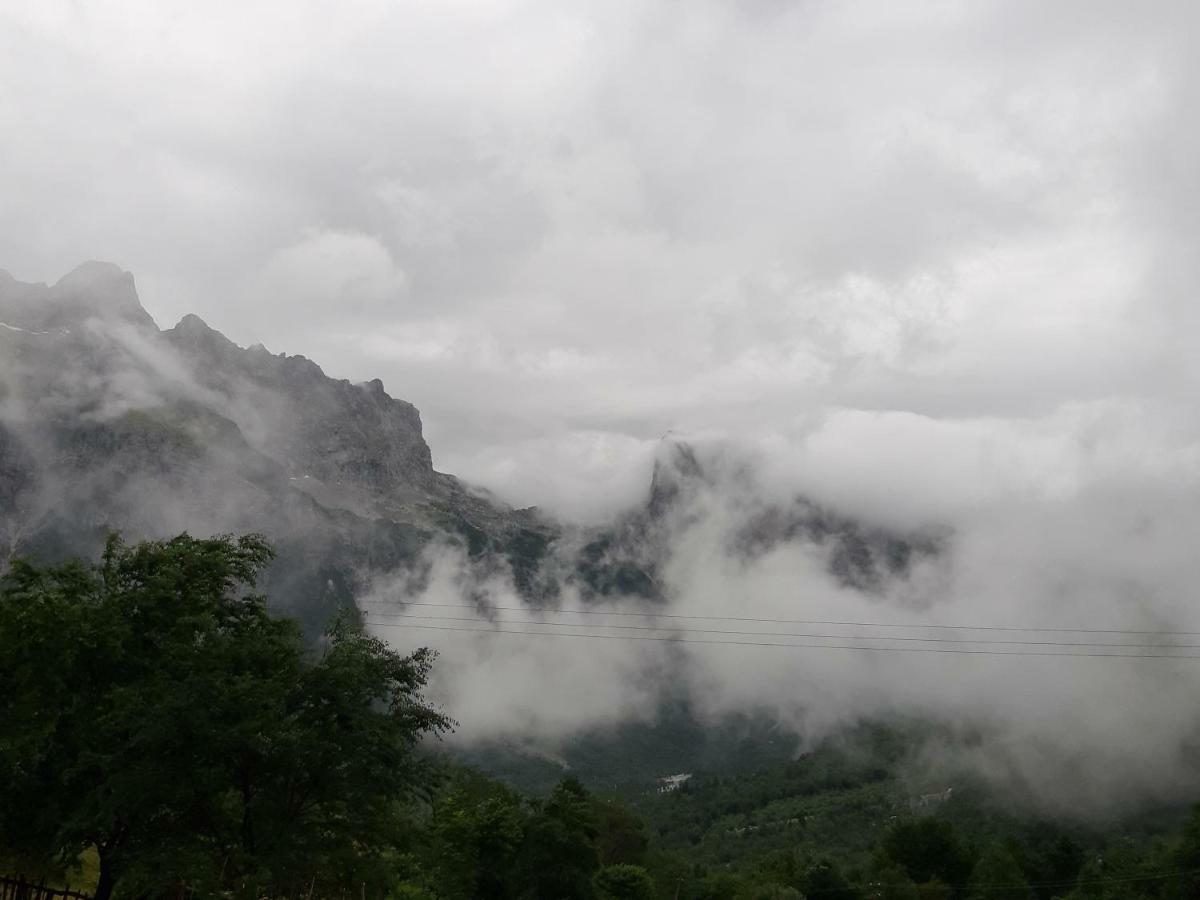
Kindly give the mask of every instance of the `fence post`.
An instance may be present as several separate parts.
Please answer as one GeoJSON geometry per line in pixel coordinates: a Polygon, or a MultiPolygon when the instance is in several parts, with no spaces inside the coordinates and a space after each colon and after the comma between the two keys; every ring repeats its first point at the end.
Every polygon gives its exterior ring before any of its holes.
{"type": "Polygon", "coordinates": [[[46,885],[46,878],[42,877],[36,885],[23,875],[14,877],[0,875],[0,900],[93,900],[90,896],[80,891],[64,888],[60,889],[46,885]]]}

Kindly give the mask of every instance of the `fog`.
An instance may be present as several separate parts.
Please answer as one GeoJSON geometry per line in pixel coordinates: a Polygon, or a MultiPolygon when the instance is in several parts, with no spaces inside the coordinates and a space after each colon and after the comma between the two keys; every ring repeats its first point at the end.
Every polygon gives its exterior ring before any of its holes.
{"type": "MultiPolygon", "coordinates": [[[[361,382],[376,377],[422,410],[438,468],[486,484],[517,505],[538,504],[571,517],[603,518],[635,500],[648,449],[669,430],[792,433],[839,409],[924,416],[935,441],[945,421],[966,420],[1004,448],[1012,431],[1053,432],[1069,409],[1116,403],[1178,403],[1187,422],[1198,376],[1188,336],[1195,331],[1196,67],[1194,4],[1162,2],[1135,11],[1120,3],[720,3],[568,3],[521,0],[341,4],[250,2],[237,11],[131,0],[94,7],[54,1],[0,4],[0,127],[9,138],[0,149],[0,264],[21,279],[52,281],[83,259],[111,259],[137,274],[144,305],[165,326],[193,311],[236,340],[319,359],[329,373],[361,382]]],[[[892,431],[873,432],[865,417],[863,443],[877,445],[892,431]]]]}
{"type": "MultiPolygon", "coordinates": [[[[52,282],[83,259],[108,258],[137,273],[142,302],[162,325],[193,311],[239,342],[315,358],[332,376],[373,380],[420,408],[436,467],[573,526],[600,527],[643,503],[662,438],[693,440],[717,471],[664,523],[663,612],[747,617],[1016,627],[1199,631],[1194,570],[1200,464],[1197,267],[1200,68],[1191,38],[1200,23],[1196,4],[1082,2],[553,2],[538,0],[239,4],[11,2],[0,6],[0,264],[22,280],[52,282]],[[730,538],[752,513],[799,495],[877,528],[940,536],[940,553],[875,591],[851,589],[830,576],[823,546],[784,543],[752,559],[733,551],[730,538]]],[[[977,765],[1039,795],[1155,799],[1194,779],[1198,661],[882,652],[387,629],[400,647],[424,640],[444,650],[434,690],[463,726],[456,740],[529,733],[550,745],[584,726],[653,715],[663,686],[685,684],[705,716],[760,705],[811,741],[861,717],[900,709],[989,730],[977,765]]],[[[439,548],[426,561],[428,578],[377,571],[366,603],[517,603],[510,577],[439,548]]],[[[155,401],[142,378],[214,404],[136,331],[108,330],[131,361],[129,381],[98,386],[109,416],[155,401]]],[[[252,399],[227,413],[250,431],[264,425],[252,399]]],[[[580,605],[569,585],[555,603],[580,605]]],[[[5,394],[4,416],[23,414],[5,394]]]]}
{"type": "Polygon", "coordinates": [[[1164,446],[1155,467],[1112,469],[1123,453],[1102,454],[1048,437],[1039,446],[1016,434],[1008,448],[966,425],[942,434],[923,457],[903,442],[911,423],[894,422],[895,452],[851,452],[859,432],[856,422],[831,420],[786,452],[780,438],[753,448],[710,440],[697,444],[711,480],[693,486],[668,521],[668,562],[659,572],[666,601],[661,607],[622,597],[597,606],[568,589],[554,601],[562,610],[527,611],[503,572],[475,570],[461,554],[446,548],[433,552],[425,580],[380,579],[362,604],[379,633],[401,647],[424,642],[441,650],[433,694],[463,722],[455,741],[527,740],[551,753],[579,730],[631,718],[654,723],[661,699],[685,693],[708,722],[745,710],[763,712],[802,738],[804,748],[862,720],[913,716],[938,722],[977,740],[923,748],[921,759],[968,767],[995,780],[1009,795],[1061,813],[1106,813],[1171,799],[1200,783],[1194,752],[1200,724],[1193,697],[1200,686],[1200,621],[1195,612],[1194,540],[1200,517],[1186,456],[1173,468],[1164,446]],[[803,490],[895,528],[927,528],[939,522],[938,551],[875,590],[850,588],[829,573],[829,546],[798,540],[778,543],[757,556],[739,552],[735,535],[752,516],[803,490]]]}

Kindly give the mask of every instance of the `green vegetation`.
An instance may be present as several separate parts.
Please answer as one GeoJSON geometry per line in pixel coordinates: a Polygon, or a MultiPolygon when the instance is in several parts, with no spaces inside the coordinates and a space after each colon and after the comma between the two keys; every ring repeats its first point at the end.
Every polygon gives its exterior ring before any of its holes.
{"type": "Polygon", "coordinates": [[[674,792],[627,797],[632,810],[644,820],[650,840],[646,868],[660,886],[671,876],[678,880],[680,898],[793,896],[841,898],[944,898],[952,900],[1002,896],[1011,900],[1173,898],[1200,896],[1200,810],[1189,818],[1184,805],[1135,819],[1098,822],[1048,817],[1011,805],[966,773],[956,772],[954,798],[922,806],[905,780],[907,752],[919,738],[919,727],[865,725],[825,742],[796,760],[740,775],[698,773],[674,792]]]}
{"type": "Polygon", "coordinates": [[[451,723],[419,698],[432,661],[424,650],[402,658],[343,619],[335,623],[318,658],[310,655],[295,624],[268,616],[263,599],[249,589],[271,556],[259,538],[199,540],[184,537],[130,547],[111,540],[100,565],[47,568],[16,562],[0,593],[0,791],[0,842],[25,858],[63,865],[91,846],[98,855],[97,897],[155,895],[183,886],[205,896],[233,886],[248,896],[295,891],[302,884],[386,886],[394,877],[393,858],[415,801],[429,788],[430,776],[415,749],[420,736],[445,730],[451,723]]]}
{"type": "Polygon", "coordinates": [[[431,750],[426,739],[450,729],[451,721],[421,698],[434,658],[422,649],[404,657],[363,633],[351,617],[338,618],[316,649],[307,645],[295,623],[270,617],[252,585],[272,553],[258,537],[203,539],[184,537],[130,547],[111,539],[99,565],[14,563],[0,590],[0,868],[87,888],[101,898],[339,896],[511,900],[699,900],[809,897],[833,900],[1132,900],[1200,897],[1200,815],[1174,810],[1139,820],[1084,827],[1016,812],[960,772],[953,791],[917,805],[901,772],[921,726],[865,724],[792,760],[764,753],[755,771],[701,770],[675,790],[660,794],[647,782],[594,793],[575,779],[562,780],[535,799],[431,750]]]}

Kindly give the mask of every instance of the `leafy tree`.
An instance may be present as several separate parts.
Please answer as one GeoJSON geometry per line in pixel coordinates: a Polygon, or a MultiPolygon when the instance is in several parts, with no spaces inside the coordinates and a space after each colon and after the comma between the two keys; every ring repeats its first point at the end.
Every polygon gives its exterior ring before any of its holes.
{"type": "Polygon", "coordinates": [[[898,823],[889,830],[883,841],[883,849],[887,856],[916,883],[927,882],[936,877],[946,884],[959,885],[965,883],[971,870],[971,861],[968,853],[959,840],[952,825],[948,822],[930,817],[926,817],[898,823]]]}
{"type": "Polygon", "coordinates": [[[1086,862],[1080,870],[1078,876],[1080,883],[1067,896],[1068,900],[1102,900],[1105,896],[1105,874],[1104,869],[1099,860],[1093,859],[1086,862]]]}
{"type": "Polygon", "coordinates": [[[1107,843],[1102,852],[1087,862],[1080,872],[1074,895],[1105,900],[1151,900],[1183,889],[1178,896],[1195,897],[1187,892],[1188,876],[1162,879],[1163,872],[1173,871],[1170,854],[1162,854],[1159,847],[1145,845],[1133,840],[1128,835],[1107,843]]]}
{"type": "Polygon", "coordinates": [[[474,789],[461,786],[436,800],[429,825],[431,880],[441,896],[452,898],[479,898],[483,900],[502,900],[515,895],[517,853],[521,845],[526,815],[521,799],[510,791],[492,783],[474,789]]]}
{"type": "Polygon", "coordinates": [[[424,650],[405,658],[365,633],[346,616],[334,623],[324,655],[316,664],[301,667],[299,679],[279,696],[274,730],[246,728],[254,719],[243,710],[243,732],[226,757],[242,828],[241,853],[254,857],[272,873],[267,885],[284,884],[298,872],[318,873],[333,884],[384,883],[390,875],[389,849],[403,845],[405,833],[412,826],[406,812],[408,802],[427,793],[433,772],[413,752],[422,736],[449,728],[449,720],[420,700],[433,658],[424,650]]]}
{"type": "Polygon", "coordinates": [[[893,866],[883,869],[879,874],[876,881],[869,887],[868,896],[876,900],[920,900],[920,894],[917,885],[903,870],[893,866]]]}
{"type": "Polygon", "coordinates": [[[803,900],[803,896],[796,888],[773,882],[753,885],[738,892],[735,896],[736,900],[803,900]]]}
{"type": "Polygon", "coordinates": [[[724,900],[738,895],[748,887],[741,878],[730,873],[717,873],[704,876],[691,886],[687,894],[688,900],[724,900]]]}
{"type": "Polygon", "coordinates": [[[936,877],[927,882],[917,885],[917,893],[920,900],[950,900],[954,893],[954,889],[936,877]]]}
{"type": "Polygon", "coordinates": [[[599,866],[599,854],[597,848],[598,829],[591,797],[576,779],[568,778],[561,782],[530,819],[526,827],[521,853],[521,882],[526,885],[526,896],[540,900],[589,900],[596,895],[592,879],[599,866]]]}
{"type": "Polygon", "coordinates": [[[858,900],[860,892],[847,881],[840,869],[834,862],[828,859],[822,859],[806,867],[800,877],[798,887],[805,896],[816,896],[826,900],[858,900]]]}
{"type": "Polygon", "coordinates": [[[998,844],[993,844],[986,849],[974,866],[970,877],[968,895],[969,900],[985,900],[990,897],[999,900],[1034,900],[1034,892],[1028,885],[1018,862],[1006,848],[998,844]]]}
{"type": "Polygon", "coordinates": [[[1063,886],[1075,878],[1083,862],[1083,850],[1070,835],[1049,822],[1039,822],[1030,827],[1022,837],[1021,842],[1010,848],[1030,883],[1041,900],[1048,900],[1063,893],[1063,886]]]}
{"type": "Polygon", "coordinates": [[[334,623],[321,659],[310,659],[296,624],[271,617],[252,584],[272,553],[261,537],[196,539],[186,536],[128,546],[112,538],[98,567],[72,563],[46,568],[18,561],[0,586],[0,713],[7,725],[0,746],[0,839],[31,855],[68,861],[89,845],[99,852],[98,900],[108,899],[117,885],[132,896],[182,889],[211,896],[223,886],[243,888],[248,893],[314,885],[317,876],[346,883],[379,885],[393,878],[394,854],[409,826],[407,807],[431,777],[412,751],[423,735],[446,730],[452,723],[420,699],[433,657],[424,649],[404,658],[363,633],[347,618],[334,623]]]}
{"type": "Polygon", "coordinates": [[[655,893],[655,884],[645,869],[639,866],[627,864],[615,864],[602,867],[593,879],[599,896],[603,900],[653,900],[655,893]]]}
{"type": "Polygon", "coordinates": [[[1170,856],[1170,866],[1173,871],[1189,873],[1173,879],[1168,887],[1168,896],[1172,898],[1192,898],[1200,896],[1200,806],[1196,806],[1191,816],[1170,856]]]}
{"type": "Polygon", "coordinates": [[[601,864],[607,866],[621,864],[640,865],[644,863],[649,845],[649,841],[643,821],[621,804],[610,801],[595,801],[593,808],[598,830],[598,848],[601,864]]]}

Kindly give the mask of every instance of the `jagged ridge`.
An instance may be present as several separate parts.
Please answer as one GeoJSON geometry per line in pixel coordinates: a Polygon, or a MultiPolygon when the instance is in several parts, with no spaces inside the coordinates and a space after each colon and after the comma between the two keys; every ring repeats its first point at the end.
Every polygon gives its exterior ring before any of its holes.
{"type": "MultiPolygon", "coordinates": [[[[552,603],[565,583],[575,584],[585,600],[628,595],[650,600],[667,600],[659,575],[674,531],[687,522],[689,498],[715,487],[717,478],[688,441],[665,439],[645,504],[603,529],[584,531],[553,524],[534,510],[515,510],[435,469],[415,406],[389,396],[378,379],[362,385],[328,377],[313,360],[234,344],[193,314],[161,332],[139,302],[132,275],[110,264],[86,263],[50,287],[0,277],[0,534],[6,554],[94,555],[111,529],[133,537],[259,530],[273,540],[280,554],[266,584],[273,601],[318,630],[336,606],[347,605],[378,574],[415,564],[431,540],[454,540],[485,569],[506,564],[521,594],[552,603]]],[[[904,575],[913,559],[937,552],[936,541],[871,529],[795,496],[754,511],[734,534],[728,551],[749,558],[787,541],[827,546],[831,572],[844,584],[875,591],[889,576],[904,575]]]]}

